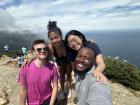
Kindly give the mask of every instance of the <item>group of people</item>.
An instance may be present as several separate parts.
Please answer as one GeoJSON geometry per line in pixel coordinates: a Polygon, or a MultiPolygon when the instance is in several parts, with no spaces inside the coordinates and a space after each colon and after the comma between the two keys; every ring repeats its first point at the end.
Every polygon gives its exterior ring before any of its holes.
{"type": "Polygon", "coordinates": [[[78,105],[112,105],[112,101],[111,94],[109,86],[109,84],[106,77],[104,76],[103,72],[105,68],[104,60],[99,47],[98,46],[95,42],[87,41],[86,37],[80,32],[76,30],[72,30],[67,33],[65,37],[65,40],[63,40],[63,36],[61,31],[59,27],[58,28],[55,21],[49,21],[48,26],[48,38],[50,41],[50,43],[46,43],[44,40],[40,39],[34,41],[32,45],[32,50],[35,56],[35,58],[34,59],[30,61],[29,65],[24,66],[20,71],[18,81],[20,85],[20,105],[26,105],[26,103],[29,105],[59,105],[59,104],[56,97],[57,97],[58,89],[58,80],[60,81],[61,91],[61,96],[60,94],[61,99],[65,99],[67,96],[68,100],[72,95],[72,77],[71,75],[72,71],[76,74],[76,78],[77,80],[75,88],[77,95],[78,105]],[[57,64],[57,69],[54,64],[50,63],[52,56],[54,56],[57,64]],[[65,84],[66,82],[67,92],[65,89],[65,84]]]}

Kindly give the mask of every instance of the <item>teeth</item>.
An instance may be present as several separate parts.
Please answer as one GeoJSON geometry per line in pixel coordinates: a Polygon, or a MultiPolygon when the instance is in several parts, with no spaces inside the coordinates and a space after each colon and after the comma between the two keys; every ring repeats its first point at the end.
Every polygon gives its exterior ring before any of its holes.
{"type": "Polygon", "coordinates": [[[81,64],[80,64],[77,65],[81,68],[85,66],[81,64]]]}

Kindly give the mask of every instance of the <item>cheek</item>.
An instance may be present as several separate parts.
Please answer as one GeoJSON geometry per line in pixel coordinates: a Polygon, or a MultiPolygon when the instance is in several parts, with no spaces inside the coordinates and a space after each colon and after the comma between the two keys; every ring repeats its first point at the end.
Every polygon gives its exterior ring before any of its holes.
{"type": "Polygon", "coordinates": [[[57,43],[61,41],[61,39],[59,38],[54,40],[53,39],[52,43],[57,43]]]}
{"type": "Polygon", "coordinates": [[[54,44],[54,40],[49,41],[52,43],[50,44],[54,44]]]}
{"type": "Polygon", "coordinates": [[[48,55],[48,53],[43,54],[47,57],[48,55]]]}
{"type": "Polygon", "coordinates": [[[85,62],[87,64],[91,63],[89,61],[89,60],[86,59],[85,62]]]}
{"type": "Polygon", "coordinates": [[[81,48],[83,44],[82,41],[79,41],[79,45],[81,48]]]}
{"type": "Polygon", "coordinates": [[[56,40],[56,42],[60,42],[62,40],[60,38],[56,40]]]}
{"type": "Polygon", "coordinates": [[[75,61],[75,63],[78,63],[79,62],[79,58],[76,58],[75,61]]]}
{"type": "Polygon", "coordinates": [[[37,55],[34,50],[33,55],[37,56],[35,55],[37,55]]]}

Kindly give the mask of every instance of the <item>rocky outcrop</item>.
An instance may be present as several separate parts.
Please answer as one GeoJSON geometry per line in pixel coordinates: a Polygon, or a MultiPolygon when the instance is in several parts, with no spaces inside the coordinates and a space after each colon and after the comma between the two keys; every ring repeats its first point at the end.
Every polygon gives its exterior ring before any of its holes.
{"type": "MultiPolygon", "coordinates": [[[[0,58],[0,105],[19,105],[18,91],[19,91],[17,80],[18,80],[18,76],[19,68],[18,69],[14,61],[10,60],[10,58],[6,57],[2,57],[4,58],[0,58]]],[[[124,86],[118,83],[113,83],[112,81],[111,86],[112,91],[113,103],[115,105],[140,105],[140,91],[135,91],[131,89],[127,88],[124,86]]],[[[67,105],[76,105],[73,102],[74,97],[70,100],[69,100],[67,105]]]]}
{"type": "Polygon", "coordinates": [[[139,91],[135,91],[131,89],[127,88],[124,86],[118,83],[111,83],[112,94],[113,100],[113,104],[116,105],[140,105],[140,92],[139,91]]]}

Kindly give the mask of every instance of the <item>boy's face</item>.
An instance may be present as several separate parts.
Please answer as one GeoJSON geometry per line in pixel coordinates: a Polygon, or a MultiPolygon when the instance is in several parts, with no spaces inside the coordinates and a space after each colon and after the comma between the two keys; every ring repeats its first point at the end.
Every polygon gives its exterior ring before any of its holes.
{"type": "Polygon", "coordinates": [[[91,49],[87,48],[81,48],[78,52],[75,62],[76,64],[76,69],[80,71],[82,71],[89,67],[94,63],[95,59],[95,54],[91,49]]]}
{"type": "Polygon", "coordinates": [[[46,59],[47,56],[48,58],[48,48],[46,44],[42,43],[43,44],[38,44],[34,45],[34,51],[33,51],[36,57],[40,59],[46,59]]]}

